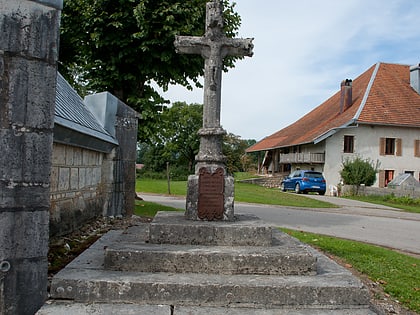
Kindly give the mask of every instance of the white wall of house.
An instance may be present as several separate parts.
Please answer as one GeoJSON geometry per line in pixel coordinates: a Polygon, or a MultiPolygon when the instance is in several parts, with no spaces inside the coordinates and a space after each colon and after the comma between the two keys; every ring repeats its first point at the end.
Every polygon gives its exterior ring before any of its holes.
{"type": "MultiPolygon", "coordinates": [[[[418,180],[420,176],[420,158],[415,156],[415,150],[414,146],[415,140],[420,140],[420,130],[417,128],[406,128],[398,127],[376,126],[360,125],[357,127],[342,129],[333,135],[325,140],[326,151],[324,171],[324,175],[327,181],[327,185],[337,185],[340,181],[340,177],[339,173],[342,168],[342,161],[347,157],[351,158],[357,155],[364,159],[369,158],[375,162],[379,159],[380,165],[379,170],[394,170],[394,176],[400,173],[410,172],[414,172],[414,177],[418,180]],[[394,138],[401,139],[402,143],[402,156],[392,155],[380,155],[380,138],[394,138]],[[354,153],[344,153],[344,135],[350,135],[354,136],[354,153]]],[[[377,175],[377,180],[372,187],[379,187],[379,179],[377,175]]]]}

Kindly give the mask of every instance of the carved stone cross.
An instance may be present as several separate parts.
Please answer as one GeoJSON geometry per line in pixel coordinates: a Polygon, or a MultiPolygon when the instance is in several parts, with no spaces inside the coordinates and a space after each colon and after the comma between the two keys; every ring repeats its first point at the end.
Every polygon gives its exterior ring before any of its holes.
{"type": "MultiPolygon", "coordinates": [[[[206,8],[206,28],[204,37],[182,36],[177,36],[174,44],[178,53],[191,54],[200,54],[205,60],[204,86],[203,127],[199,130],[200,140],[200,147],[198,155],[196,157],[196,176],[199,176],[201,168],[205,168],[207,172],[214,173],[222,168],[226,178],[225,157],[222,153],[222,137],[227,133],[220,127],[221,91],[221,84],[223,65],[223,59],[227,56],[236,56],[240,57],[253,55],[252,49],[253,49],[252,39],[239,39],[227,38],[223,29],[223,8],[222,1],[218,0],[214,0],[207,3],[206,8]]],[[[187,209],[186,216],[191,219],[206,219],[213,220],[213,216],[209,217],[202,214],[197,216],[195,209],[200,203],[195,196],[189,198],[187,194],[187,209]]],[[[222,209],[222,215],[216,216],[229,220],[233,218],[233,195],[232,198],[232,210],[227,213],[222,209]]],[[[197,178],[193,179],[189,179],[189,191],[194,191],[190,187],[190,182],[196,182],[197,178]]],[[[226,192],[223,197],[225,206],[226,207],[226,192]]]]}

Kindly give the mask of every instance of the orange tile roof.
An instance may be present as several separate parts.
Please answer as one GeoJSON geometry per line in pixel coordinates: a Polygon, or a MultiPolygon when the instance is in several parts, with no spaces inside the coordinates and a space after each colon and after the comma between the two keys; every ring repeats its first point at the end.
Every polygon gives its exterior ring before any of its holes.
{"type": "Polygon", "coordinates": [[[409,66],[395,64],[379,63],[371,67],[352,82],[352,88],[353,102],[351,106],[340,112],[340,98],[341,92],[339,91],[323,103],[294,123],[258,142],[245,151],[252,152],[317,142],[329,132],[337,128],[354,123],[384,125],[406,126],[420,128],[420,96],[410,85],[410,75],[409,66]]]}

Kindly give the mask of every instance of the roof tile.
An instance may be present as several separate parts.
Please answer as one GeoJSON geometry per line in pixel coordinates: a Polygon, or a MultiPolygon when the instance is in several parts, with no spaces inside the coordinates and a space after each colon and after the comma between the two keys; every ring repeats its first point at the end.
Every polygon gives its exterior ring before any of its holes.
{"type": "Polygon", "coordinates": [[[375,77],[375,64],[354,80],[352,85],[353,105],[340,111],[340,90],[323,103],[294,123],[267,137],[248,148],[246,152],[252,152],[297,145],[311,143],[329,131],[354,122],[360,123],[420,127],[420,96],[410,85],[410,79],[409,66],[404,65],[380,63],[375,77]],[[368,93],[365,104],[361,104],[366,93],[368,93]],[[368,91],[371,78],[373,83],[368,91]],[[360,115],[356,116],[360,108],[360,115]]]}

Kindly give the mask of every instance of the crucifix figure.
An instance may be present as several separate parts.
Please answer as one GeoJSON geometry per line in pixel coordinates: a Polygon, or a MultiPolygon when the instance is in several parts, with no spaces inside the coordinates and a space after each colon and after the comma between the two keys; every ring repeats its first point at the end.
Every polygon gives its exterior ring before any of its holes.
{"type": "Polygon", "coordinates": [[[189,177],[186,211],[186,219],[199,220],[233,220],[233,178],[227,175],[225,163],[226,158],[222,153],[222,140],[226,132],[220,125],[221,91],[221,84],[223,65],[223,59],[227,56],[253,56],[252,39],[237,39],[227,38],[223,29],[223,6],[221,0],[214,0],[206,3],[206,28],[204,37],[182,36],[177,36],[174,44],[178,53],[191,54],[200,54],[205,60],[203,122],[203,127],[199,130],[200,140],[200,148],[196,160],[196,173],[189,177]]]}

